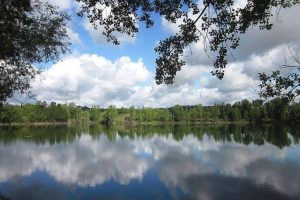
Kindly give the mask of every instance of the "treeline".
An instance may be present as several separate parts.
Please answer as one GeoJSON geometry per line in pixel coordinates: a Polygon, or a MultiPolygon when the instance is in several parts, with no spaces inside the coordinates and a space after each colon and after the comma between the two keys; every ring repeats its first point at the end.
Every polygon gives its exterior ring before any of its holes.
{"type": "Polygon", "coordinates": [[[78,106],[73,103],[67,104],[61,104],[53,102],[49,104],[40,101],[35,104],[17,105],[11,105],[7,104],[0,106],[0,123],[24,123],[45,122],[52,123],[56,122],[61,123],[101,123],[106,125],[120,123],[132,124],[171,123],[189,123],[218,122],[247,122],[259,124],[276,122],[285,123],[296,125],[300,124],[300,103],[294,103],[290,104],[284,99],[277,98],[265,103],[261,100],[256,100],[252,101],[244,100],[231,104],[217,104],[213,106],[204,106],[200,105],[192,106],[184,106],[176,105],[170,108],[117,108],[113,105],[106,109],[95,107],[90,108],[78,106]]]}

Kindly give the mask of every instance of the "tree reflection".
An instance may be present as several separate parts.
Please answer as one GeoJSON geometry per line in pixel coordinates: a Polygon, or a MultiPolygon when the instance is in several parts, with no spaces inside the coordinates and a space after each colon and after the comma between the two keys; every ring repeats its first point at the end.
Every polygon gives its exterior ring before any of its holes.
{"type": "MultiPolygon", "coordinates": [[[[13,199],[31,199],[32,195],[38,195],[39,199],[63,199],[64,195],[71,193],[77,196],[79,189],[89,195],[91,190],[95,191],[94,198],[85,197],[81,199],[98,199],[102,191],[111,191],[107,197],[111,197],[122,188],[124,193],[133,194],[134,199],[148,199],[146,198],[138,198],[140,194],[150,198],[153,193],[171,195],[175,200],[179,192],[188,199],[297,199],[300,195],[300,162],[299,158],[300,146],[294,144],[298,133],[287,127],[258,127],[246,125],[235,126],[233,125],[169,126],[104,127],[95,125],[87,127],[48,126],[44,127],[1,127],[0,140],[0,192],[13,199]],[[57,187],[49,186],[49,182],[55,183],[57,187]],[[70,190],[69,185],[78,189],[70,190]],[[150,194],[144,195],[146,190],[150,194]]],[[[176,199],[183,199],[181,195],[176,199]]]]}
{"type": "Polygon", "coordinates": [[[50,143],[48,144],[65,143],[70,143],[83,134],[90,134],[94,139],[98,139],[102,135],[106,135],[109,140],[114,141],[118,135],[118,137],[128,137],[132,139],[137,137],[144,138],[149,138],[155,135],[166,136],[171,135],[178,141],[182,140],[183,137],[190,135],[194,136],[201,141],[205,135],[217,141],[224,142],[233,142],[246,145],[252,144],[259,145],[264,145],[265,143],[269,143],[281,148],[294,144],[298,144],[300,140],[300,131],[296,127],[278,126],[266,126],[244,125],[229,124],[225,125],[207,125],[187,126],[182,125],[166,126],[120,126],[106,127],[98,125],[84,126],[68,126],[64,125],[54,126],[30,126],[26,127],[22,126],[4,126],[0,128],[0,142],[6,144],[18,140],[33,142],[39,144],[50,143]]]}

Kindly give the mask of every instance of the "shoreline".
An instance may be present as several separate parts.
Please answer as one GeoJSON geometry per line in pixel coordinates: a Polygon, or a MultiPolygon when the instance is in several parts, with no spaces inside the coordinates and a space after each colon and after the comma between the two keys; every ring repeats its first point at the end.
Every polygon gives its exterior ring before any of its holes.
{"type": "MultiPolygon", "coordinates": [[[[133,122],[121,121],[123,122],[118,122],[112,125],[113,126],[123,125],[130,126],[134,126],[153,125],[191,125],[212,124],[221,124],[219,125],[226,124],[251,124],[251,122],[245,121],[215,121],[187,122],[182,121],[180,122],[169,121],[169,122],[156,121],[150,122],[141,122],[131,121],[133,122]]],[[[49,126],[56,125],[93,125],[97,124],[102,125],[104,124],[94,122],[84,123],[61,122],[26,122],[22,123],[18,122],[13,122],[11,123],[0,123],[0,126],[46,126],[51,125],[49,126]]]]}
{"type": "Polygon", "coordinates": [[[0,126],[39,126],[54,125],[68,125],[71,123],[65,122],[26,122],[22,123],[16,122],[12,122],[14,123],[0,123],[0,126]]]}

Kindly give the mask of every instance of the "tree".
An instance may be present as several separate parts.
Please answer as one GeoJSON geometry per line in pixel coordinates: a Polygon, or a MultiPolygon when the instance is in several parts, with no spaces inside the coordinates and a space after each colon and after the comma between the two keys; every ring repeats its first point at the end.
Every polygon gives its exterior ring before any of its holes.
{"type": "Polygon", "coordinates": [[[192,109],[191,114],[192,120],[197,121],[201,121],[203,117],[203,106],[200,104],[197,105],[192,109]]]}
{"type": "Polygon", "coordinates": [[[106,111],[104,113],[103,120],[103,124],[107,126],[111,125],[115,123],[115,117],[116,119],[118,112],[117,114],[117,110],[115,106],[111,105],[110,105],[106,111]]]}
{"type": "Polygon", "coordinates": [[[189,112],[183,107],[185,106],[176,105],[172,107],[171,110],[173,116],[173,120],[176,121],[186,121],[190,119],[189,114],[189,112]]]}
{"type": "Polygon", "coordinates": [[[278,122],[282,123],[286,117],[288,107],[289,103],[287,99],[283,98],[276,98],[266,103],[267,111],[269,114],[269,118],[275,122],[278,123],[278,122]]]}
{"type": "Polygon", "coordinates": [[[300,118],[300,104],[292,104],[289,109],[288,115],[288,119],[287,120],[289,123],[299,127],[300,125],[299,126],[300,118]]]}
{"type": "Polygon", "coordinates": [[[221,79],[224,77],[224,69],[227,64],[227,56],[229,52],[239,46],[240,39],[240,35],[245,33],[251,26],[259,26],[260,29],[270,30],[273,27],[269,20],[272,15],[272,8],[286,8],[300,3],[298,0],[248,0],[244,7],[236,8],[234,0],[204,0],[197,3],[192,0],[142,0],[138,1],[118,0],[114,1],[108,0],[77,0],[81,5],[81,9],[78,14],[81,16],[86,15],[95,28],[102,25],[104,29],[102,34],[106,36],[108,41],[119,44],[118,39],[114,33],[119,32],[134,36],[139,29],[137,22],[143,22],[148,29],[154,25],[153,13],[158,14],[168,21],[174,23],[181,20],[180,31],[174,35],[167,38],[159,43],[155,50],[158,54],[156,61],[156,82],[159,84],[163,83],[172,84],[177,73],[185,63],[182,59],[182,55],[185,48],[191,44],[203,38],[210,50],[217,53],[214,63],[214,69],[211,73],[221,79]]]}
{"type": "Polygon", "coordinates": [[[232,107],[228,114],[228,119],[231,121],[237,121],[241,119],[239,118],[241,118],[239,109],[236,107],[232,107]]]}
{"type": "Polygon", "coordinates": [[[98,108],[100,107],[94,107],[92,108],[91,108],[89,112],[90,112],[90,121],[97,122],[101,122],[102,114],[100,109],[98,108]]]}
{"type": "Polygon", "coordinates": [[[30,80],[36,76],[40,71],[34,66],[35,64],[58,60],[60,55],[69,51],[68,48],[69,45],[67,32],[69,17],[65,12],[61,11],[56,7],[48,3],[37,0],[1,0],[0,3],[0,83],[0,103],[5,101],[16,92],[25,93],[30,87],[30,80]]]}
{"type": "Polygon", "coordinates": [[[279,70],[273,71],[269,76],[265,73],[260,73],[259,76],[261,83],[259,84],[260,90],[260,96],[264,98],[270,98],[275,97],[284,98],[288,100],[289,102],[294,100],[296,97],[300,95],[300,58],[293,55],[292,54],[290,49],[289,48],[291,56],[290,59],[290,63],[285,64],[278,66],[281,68],[288,68],[289,72],[285,74],[282,74],[279,70]]]}

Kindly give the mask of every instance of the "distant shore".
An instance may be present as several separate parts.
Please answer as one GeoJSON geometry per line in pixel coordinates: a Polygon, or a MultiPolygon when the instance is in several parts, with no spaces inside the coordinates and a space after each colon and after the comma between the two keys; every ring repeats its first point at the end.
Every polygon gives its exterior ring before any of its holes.
{"type": "Polygon", "coordinates": [[[0,123],[0,126],[39,126],[54,125],[67,125],[71,123],[66,122],[28,122],[20,123],[14,122],[12,123],[0,123]]]}
{"type": "MultiPolygon", "coordinates": [[[[122,122],[117,122],[113,125],[122,125],[131,126],[150,125],[192,125],[211,124],[248,124],[252,122],[244,121],[198,121],[194,122],[178,121],[169,121],[167,122],[161,121],[145,122],[131,121],[120,121],[122,122]]],[[[84,123],[80,123],[60,122],[27,122],[21,123],[14,122],[10,123],[0,123],[0,126],[38,126],[57,125],[84,125],[91,125],[96,124],[103,125],[100,123],[92,122],[84,123]]]]}

